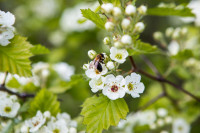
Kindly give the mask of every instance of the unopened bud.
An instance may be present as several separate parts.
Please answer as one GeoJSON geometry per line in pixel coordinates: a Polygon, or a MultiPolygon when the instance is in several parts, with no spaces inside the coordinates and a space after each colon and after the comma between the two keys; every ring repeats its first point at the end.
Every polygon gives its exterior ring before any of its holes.
{"type": "Polygon", "coordinates": [[[121,42],[117,41],[115,43],[114,41],[114,46],[117,48],[122,48],[123,46],[123,44],[121,42]]]}
{"type": "Polygon", "coordinates": [[[156,40],[160,41],[163,37],[163,34],[160,32],[154,32],[153,36],[155,40],[156,40]]]}
{"type": "Polygon", "coordinates": [[[45,111],[43,115],[44,115],[45,118],[50,118],[51,117],[51,113],[49,111],[45,111]]]}
{"type": "Polygon", "coordinates": [[[89,68],[89,64],[84,64],[83,67],[84,70],[88,70],[89,68]]]}
{"type": "Polygon", "coordinates": [[[95,58],[97,54],[96,51],[92,50],[89,50],[88,53],[88,55],[90,59],[94,59],[95,58]]]}
{"type": "Polygon", "coordinates": [[[105,27],[107,31],[111,31],[114,30],[114,24],[111,22],[106,22],[105,25],[105,27]]]}
{"type": "Polygon", "coordinates": [[[176,28],[173,33],[172,38],[174,39],[178,39],[179,38],[181,33],[181,29],[180,28],[176,28]]]}
{"type": "Polygon", "coordinates": [[[142,32],[143,31],[145,27],[143,22],[138,22],[137,24],[136,22],[135,29],[137,32],[142,32]]]}
{"type": "Polygon", "coordinates": [[[125,10],[126,15],[134,15],[136,12],[136,7],[132,5],[128,5],[125,10]]]}
{"type": "Polygon", "coordinates": [[[113,68],[115,67],[113,62],[112,61],[108,61],[106,65],[109,70],[115,69],[113,68]]]}
{"type": "Polygon", "coordinates": [[[109,3],[105,3],[107,4],[102,4],[101,7],[105,13],[111,13],[113,9],[113,4],[109,3]]]}
{"type": "Polygon", "coordinates": [[[158,127],[159,126],[163,126],[164,124],[164,123],[163,119],[158,119],[157,122],[158,127]]]}
{"type": "Polygon", "coordinates": [[[168,124],[172,122],[172,117],[168,116],[165,118],[165,122],[168,124]]]}
{"type": "Polygon", "coordinates": [[[109,37],[105,37],[103,41],[105,45],[111,44],[110,43],[110,38],[109,37]]]}
{"type": "Polygon", "coordinates": [[[123,18],[121,25],[123,29],[127,29],[130,25],[130,23],[131,23],[129,19],[125,18],[124,20],[123,18]]]}
{"type": "Polygon", "coordinates": [[[165,33],[167,37],[171,37],[174,31],[174,28],[170,27],[168,28],[167,28],[165,33]]]}
{"type": "Polygon", "coordinates": [[[131,36],[127,35],[123,35],[125,36],[122,36],[121,41],[123,44],[131,44],[132,42],[132,40],[131,36]]]}
{"type": "Polygon", "coordinates": [[[188,33],[188,29],[185,27],[181,29],[181,35],[183,35],[183,36],[187,34],[188,33]]]}
{"type": "Polygon", "coordinates": [[[138,8],[138,10],[139,14],[144,15],[146,14],[147,8],[146,6],[142,5],[138,8]]]}
{"type": "Polygon", "coordinates": [[[122,13],[120,8],[118,7],[114,7],[113,10],[113,15],[116,17],[120,16],[122,13]]]}

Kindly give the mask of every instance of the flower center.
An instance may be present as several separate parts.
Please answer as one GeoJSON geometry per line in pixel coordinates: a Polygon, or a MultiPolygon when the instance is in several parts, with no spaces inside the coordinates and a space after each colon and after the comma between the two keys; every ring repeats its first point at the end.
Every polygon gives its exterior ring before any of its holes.
{"type": "Polygon", "coordinates": [[[8,113],[11,112],[11,107],[8,107],[8,106],[4,108],[4,112],[8,113]]]}
{"type": "Polygon", "coordinates": [[[59,129],[55,129],[54,128],[53,133],[60,133],[60,130],[59,129]]]}
{"type": "Polygon", "coordinates": [[[117,92],[119,88],[117,87],[119,86],[113,85],[111,88],[112,93],[113,92],[117,92]]]}
{"type": "Polygon", "coordinates": [[[179,131],[182,131],[183,129],[182,125],[181,127],[180,125],[178,128],[179,131]]]}
{"type": "Polygon", "coordinates": [[[119,54],[116,54],[115,58],[120,59],[122,59],[122,54],[118,53],[119,54]]]}
{"type": "Polygon", "coordinates": [[[133,84],[129,83],[128,86],[127,86],[130,91],[133,90],[134,87],[133,84]]]}
{"type": "Polygon", "coordinates": [[[97,79],[96,85],[99,86],[103,84],[101,83],[103,83],[101,79],[99,79],[98,81],[97,79]]]}
{"type": "Polygon", "coordinates": [[[39,121],[37,121],[34,123],[33,124],[35,128],[38,124],[39,125],[40,122],[39,121]]]}

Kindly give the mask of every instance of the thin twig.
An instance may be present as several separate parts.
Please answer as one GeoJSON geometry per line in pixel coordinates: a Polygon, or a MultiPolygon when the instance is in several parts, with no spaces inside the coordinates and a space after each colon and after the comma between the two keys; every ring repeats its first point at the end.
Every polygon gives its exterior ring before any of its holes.
{"type": "Polygon", "coordinates": [[[131,60],[132,68],[130,72],[137,72],[142,74],[145,75],[145,76],[157,81],[169,84],[170,85],[179,90],[188,95],[199,102],[200,102],[200,98],[199,98],[196,96],[192,94],[186,90],[184,89],[180,86],[162,77],[157,77],[150,74],[142,70],[137,68],[137,66],[136,66],[134,61],[132,57],[133,56],[129,56],[130,62],[131,60]]]}

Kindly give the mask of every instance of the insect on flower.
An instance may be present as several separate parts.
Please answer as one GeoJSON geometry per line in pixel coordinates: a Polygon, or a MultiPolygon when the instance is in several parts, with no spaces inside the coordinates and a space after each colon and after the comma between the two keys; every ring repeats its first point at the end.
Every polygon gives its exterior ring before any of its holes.
{"type": "Polygon", "coordinates": [[[90,64],[89,68],[92,68],[96,69],[97,72],[102,72],[103,69],[101,63],[104,64],[104,60],[105,58],[103,53],[99,53],[101,54],[98,54],[95,58],[90,64]]]}

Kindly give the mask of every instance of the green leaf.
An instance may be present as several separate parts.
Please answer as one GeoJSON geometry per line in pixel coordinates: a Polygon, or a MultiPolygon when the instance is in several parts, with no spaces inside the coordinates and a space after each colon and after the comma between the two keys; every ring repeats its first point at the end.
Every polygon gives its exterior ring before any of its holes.
{"type": "Polygon", "coordinates": [[[20,88],[22,86],[20,84],[16,78],[12,77],[12,79],[7,82],[6,86],[10,88],[20,88]]]}
{"type": "Polygon", "coordinates": [[[156,46],[154,45],[155,46],[148,44],[150,43],[139,42],[141,41],[136,41],[133,45],[133,47],[128,49],[127,50],[129,54],[129,56],[143,54],[147,54],[158,53],[158,50],[156,46]]]}
{"type": "Polygon", "coordinates": [[[111,3],[115,6],[120,6],[121,5],[121,1],[119,0],[102,0],[104,4],[105,3],[111,3]]]}
{"type": "Polygon", "coordinates": [[[101,18],[100,15],[94,12],[89,9],[81,9],[81,11],[84,17],[90,20],[96,24],[96,26],[98,26],[100,28],[104,29],[104,26],[106,22],[106,19],[101,18]]]}
{"type": "Polygon", "coordinates": [[[162,16],[177,16],[188,17],[192,17],[196,16],[190,11],[192,10],[186,7],[183,7],[183,9],[170,8],[166,7],[157,7],[155,8],[150,8],[147,10],[147,14],[149,15],[162,16]]]}
{"type": "Polygon", "coordinates": [[[182,51],[180,51],[175,55],[171,57],[174,59],[181,60],[185,60],[190,58],[194,56],[192,50],[186,49],[182,51]]]}
{"type": "Polygon", "coordinates": [[[34,45],[30,50],[33,55],[46,54],[50,53],[49,52],[49,49],[48,49],[45,47],[39,44],[38,45],[34,45]]]}
{"type": "Polygon", "coordinates": [[[86,100],[83,104],[82,106],[83,108],[80,114],[84,116],[83,124],[86,124],[87,126],[87,132],[90,133],[102,133],[103,128],[104,129],[108,129],[111,125],[115,126],[119,123],[120,119],[125,119],[127,114],[129,110],[127,105],[124,99],[111,100],[106,97],[107,96],[101,95],[99,97],[95,96],[92,97],[87,99],[86,100]]]}
{"type": "Polygon", "coordinates": [[[60,104],[57,100],[57,96],[56,96],[51,92],[45,89],[42,89],[35,97],[31,103],[28,112],[31,115],[29,116],[34,116],[39,109],[41,112],[50,111],[53,116],[56,116],[57,113],[60,112],[60,104]]]}
{"type": "Polygon", "coordinates": [[[0,71],[5,72],[7,71],[8,72],[12,74],[17,74],[20,76],[28,77],[32,76],[31,69],[31,63],[29,59],[32,55],[31,51],[30,53],[30,48],[33,46],[28,42],[27,42],[25,37],[17,36],[15,36],[11,41],[11,42],[9,45],[5,46],[0,46],[0,71]]]}

